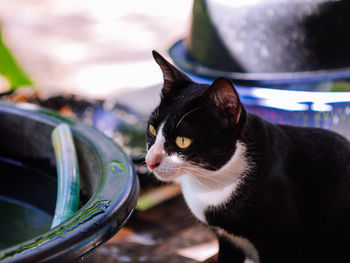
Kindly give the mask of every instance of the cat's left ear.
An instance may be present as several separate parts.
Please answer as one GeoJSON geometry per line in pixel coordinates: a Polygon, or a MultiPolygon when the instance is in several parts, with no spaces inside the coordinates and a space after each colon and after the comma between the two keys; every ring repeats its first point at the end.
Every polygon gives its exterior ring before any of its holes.
{"type": "Polygon", "coordinates": [[[186,75],[174,66],[163,57],[157,51],[153,50],[152,53],[155,60],[160,67],[162,71],[163,75],[164,83],[163,87],[162,92],[163,95],[167,95],[170,91],[176,88],[179,88],[182,84],[190,82],[192,82],[192,80],[186,75]]]}
{"type": "Polygon", "coordinates": [[[231,123],[236,125],[239,122],[243,108],[243,106],[241,102],[238,94],[231,81],[227,79],[223,78],[217,78],[211,85],[205,93],[205,96],[210,99],[210,100],[219,110],[231,123]]]}

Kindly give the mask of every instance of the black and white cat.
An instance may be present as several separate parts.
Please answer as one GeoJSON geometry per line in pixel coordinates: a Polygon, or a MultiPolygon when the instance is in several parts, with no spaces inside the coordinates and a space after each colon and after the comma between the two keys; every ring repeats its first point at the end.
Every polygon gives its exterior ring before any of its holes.
{"type": "Polygon", "coordinates": [[[288,262],[346,262],[350,261],[350,143],[338,134],[322,129],[275,125],[247,112],[231,82],[223,78],[218,78],[211,85],[197,84],[153,50],[153,56],[163,71],[164,83],[159,106],[154,110],[149,120],[146,162],[149,168],[162,181],[180,181],[185,201],[195,217],[208,226],[217,234],[219,241],[219,262],[259,262],[263,263],[288,262]]]}

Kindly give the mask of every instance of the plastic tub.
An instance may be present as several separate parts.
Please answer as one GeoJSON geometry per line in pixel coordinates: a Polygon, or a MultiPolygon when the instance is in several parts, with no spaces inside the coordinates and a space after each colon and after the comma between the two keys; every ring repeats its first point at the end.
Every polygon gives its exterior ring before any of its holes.
{"type": "MultiPolygon", "coordinates": [[[[15,206],[19,209],[16,218],[8,218],[9,221],[19,220],[23,210],[26,215],[20,224],[29,223],[36,220],[41,228],[36,232],[31,230],[25,235],[20,233],[18,239],[4,244],[0,251],[0,262],[74,262],[93,250],[114,235],[124,224],[131,214],[136,204],[138,193],[138,181],[133,168],[129,159],[114,142],[95,129],[80,122],[30,104],[15,104],[0,102],[0,137],[2,141],[0,145],[0,154],[3,165],[8,171],[2,169],[2,181],[0,189],[0,199],[10,207],[15,206]],[[54,127],[61,123],[67,123],[71,128],[76,146],[79,164],[81,188],[81,198],[80,209],[70,218],[51,230],[47,224],[54,212],[56,193],[56,174],[54,153],[51,144],[51,133],[54,127]],[[38,219],[42,218],[40,226],[38,219]]],[[[1,232],[1,240],[6,239],[1,232]]]]}

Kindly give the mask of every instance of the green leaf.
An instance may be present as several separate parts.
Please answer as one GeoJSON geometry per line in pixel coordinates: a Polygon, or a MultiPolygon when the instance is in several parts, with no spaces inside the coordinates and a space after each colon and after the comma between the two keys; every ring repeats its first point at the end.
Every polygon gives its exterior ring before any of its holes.
{"type": "Polygon", "coordinates": [[[2,40],[1,33],[1,27],[0,30],[0,75],[2,75],[9,83],[12,91],[13,90],[22,86],[30,86],[33,84],[29,77],[19,65],[11,53],[2,40]]]}

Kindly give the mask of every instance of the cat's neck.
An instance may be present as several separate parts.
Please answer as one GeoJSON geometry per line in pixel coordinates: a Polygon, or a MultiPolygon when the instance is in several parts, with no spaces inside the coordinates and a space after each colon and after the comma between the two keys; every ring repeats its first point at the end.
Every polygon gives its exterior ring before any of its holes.
{"type": "Polygon", "coordinates": [[[224,205],[233,198],[236,190],[244,175],[248,172],[251,167],[251,165],[246,155],[246,146],[241,142],[237,141],[236,146],[236,150],[231,159],[220,169],[216,171],[210,171],[199,168],[191,173],[184,174],[180,178],[183,194],[186,201],[191,210],[196,217],[203,222],[206,222],[204,212],[209,207],[215,207],[224,205]]]}

